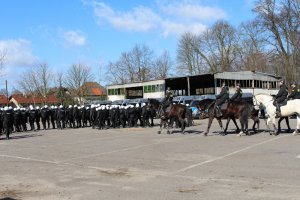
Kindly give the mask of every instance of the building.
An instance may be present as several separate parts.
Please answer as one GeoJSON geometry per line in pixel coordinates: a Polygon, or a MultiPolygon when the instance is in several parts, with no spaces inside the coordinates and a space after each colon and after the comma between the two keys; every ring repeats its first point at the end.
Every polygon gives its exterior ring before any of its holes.
{"type": "Polygon", "coordinates": [[[7,106],[9,103],[9,101],[6,95],[0,94],[0,107],[7,106]]]}
{"type": "Polygon", "coordinates": [[[222,83],[225,82],[229,88],[231,93],[235,93],[235,84],[239,82],[244,93],[253,93],[254,95],[259,93],[276,94],[279,88],[278,81],[281,77],[265,73],[253,71],[239,71],[237,72],[221,72],[217,73],[196,75],[192,76],[176,77],[150,81],[133,83],[112,85],[107,86],[107,99],[112,101],[117,100],[139,98],[163,98],[167,87],[171,87],[177,96],[203,95],[206,94],[216,94],[220,93],[222,83]]]}
{"type": "Polygon", "coordinates": [[[25,95],[18,93],[19,94],[14,94],[9,97],[10,102],[16,107],[26,107],[30,105],[38,106],[42,106],[46,104],[49,105],[56,105],[60,104],[60,100],[56,97],[56,93],[52,93],[48,95],[46,99],[45,98],[41,96],[25,95]]]}
{"type": "Polygon", "coordinates": [[[85,82],[82,87],[84,91],[83,102],[89,102],[97,100],[105,100],[107,97],[106,89],[102,86],[96,82],[85,82]]]}

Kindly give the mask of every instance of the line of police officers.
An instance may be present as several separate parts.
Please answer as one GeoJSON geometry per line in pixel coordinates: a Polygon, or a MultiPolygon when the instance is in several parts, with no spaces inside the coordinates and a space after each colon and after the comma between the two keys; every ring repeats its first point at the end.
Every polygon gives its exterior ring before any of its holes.
{"type": "Polygon", "coordinates": [[[14,108],[6,106],[6,107],[0,109],[0,133],[5,133],[8,140],[9,138],[9,134],[13,132],[24,132],[28,130],[28,126],[30,131],[40,130],[41,128],[40,121],[44,130],[50,129],[50,121],[53,129],[57,128],[62,129],[67,127],[72,128],[77,128],[91,126],[98,129],[115,128],[122,126],[123,128],[128,127],[136,127],[139,121],[139,126],[153,126],[153,119],[156,114],[155,110],[143,103],[141,104],[123,106],[115,105],[99,105],[83,106],[71,105],[67,108],[61,105],[59,106],[53,106],[49,107],[46,105],[41,108],[37,106],[35,109],[32,105],[27,108],[14,108]]]}

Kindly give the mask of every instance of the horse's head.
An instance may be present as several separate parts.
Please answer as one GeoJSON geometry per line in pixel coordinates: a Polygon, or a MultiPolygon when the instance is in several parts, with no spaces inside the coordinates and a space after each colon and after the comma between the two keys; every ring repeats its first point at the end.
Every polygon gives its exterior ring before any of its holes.
{"type": "Polygon", "coordinates": [[[256,94],[258,95],[254,95],[253,98],[253,105],[256,110],[257,110],[263,107],[264,106],[265,106],[272,101],[273,101],[273,97],[271,95],[265,94],[256,94]]]}

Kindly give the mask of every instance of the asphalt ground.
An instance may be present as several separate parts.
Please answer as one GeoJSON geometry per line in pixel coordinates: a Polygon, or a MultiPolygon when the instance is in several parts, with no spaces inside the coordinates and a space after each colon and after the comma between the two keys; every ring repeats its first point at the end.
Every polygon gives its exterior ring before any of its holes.
{"type": "MultiPolygon", "coordinates": [[[[189,127],[184,135],[174,128],[173,134],[157,134],[158,127],[150,128],[133,128],[100,130],[88,128],[80,129],[50,130],[34,132],[12,134],[11,140],[6,140],[2,134],[0,144],[0,199],[62,199],[149,200],[217,199],[222,200],[235,199],[264,200],[284,199],[288,200],[300,198],[300,135],[293,136],[289,133],[282,133],[277,136],[270,136],[269,133],[263,131],[254,135],[238,137],[235,133],[231,123],[230,128],[231,135],[223,136],[218,135],[220,130],[218,123],[214,120],[210,134],[206,137],[202,135],[207,125],[207,120],[196,120],[196,126],[189,127]]],[[[290,122],[293,129],[296,125],[293,118],[290,122]]],[[[261,128],[265,129],[265,124],[261,119],[261,128]]],[[[284,121],[282,128],[286,127],[284,121]]]]}

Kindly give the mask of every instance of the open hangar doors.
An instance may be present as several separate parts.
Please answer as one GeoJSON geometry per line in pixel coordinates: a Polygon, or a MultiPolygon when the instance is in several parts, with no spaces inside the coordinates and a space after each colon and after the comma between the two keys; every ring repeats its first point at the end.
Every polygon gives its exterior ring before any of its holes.
{"type": "Polygon", "coordinates": [[[210,74],[206,74],[204,75],[190,76],[186,77],[170,78],[165,80],[165,88],[166,90],[168,86],[172,89],[171,90],[175,91],[175,95],[180,96],[198,95],[209,94],[215,94],[215,84],[214,75],[210,74]]]}

